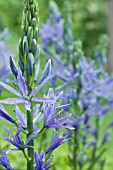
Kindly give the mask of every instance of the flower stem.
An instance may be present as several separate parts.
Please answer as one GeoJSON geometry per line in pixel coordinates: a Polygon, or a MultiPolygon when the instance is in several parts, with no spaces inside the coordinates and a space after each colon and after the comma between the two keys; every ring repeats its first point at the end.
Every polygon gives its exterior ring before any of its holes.
{"type": "Polygon", "coordinates": [[[75,130],[74,137],[74,145],[73,158],[73,162],[74,168],[73,166],[74,170],[77,170],[77,159],[76,156],[78,147],[77,149],[78,145],[77,147],[77,130],[75,130]]]}
{"type": "Polygon", "coordinates": [[[27,161],[30,161],[29,157],[27,156],[25,150],[23,148],[23,153],[25,158],[26,158],[27,161]]]}
{"type": "MultiPolygon", "coordinates": [[[[32,106],[30,112],[28,109],[27,114],[27,124],[28,130],[27,139],[33,132],[33,121],[32,110],[32,106]]],[[[31,160],[27,160],[27,170],[33,170],[34,156],[34,149],[32,148],[28,148],[27,150],[28,156],[30,159],[31,160]]],[[[30,146],[34,146],[34,139],[32,139],[29,143],[30,146]]]]}

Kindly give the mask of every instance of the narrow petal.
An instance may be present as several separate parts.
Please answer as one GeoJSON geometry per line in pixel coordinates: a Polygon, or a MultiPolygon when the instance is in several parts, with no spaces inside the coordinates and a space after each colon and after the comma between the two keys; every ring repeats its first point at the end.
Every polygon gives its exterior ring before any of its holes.
{"type": "Polygon", "coordinates": [[[0,109],[0,117],[10,122],[11,123],[15,123],[15,121],[8,113],[1,109],[3,108],[0,108],[0,109]]]}
{"type": "Polygon", "coordinates": [[[31,104],[28,100],[24,100],[24,102],[23,102],[25,106],[26,110],[30,110],[31,106],[31,104]]]}
{"type": "Polygon", "coordinates": [[[21,111],[18,106],[15,106],[15,110],[14,108],[15,112],[15,113],[20,122],[22,126],[26,128],[27,127],[26,122],[24,116],[24,115],[21,111]]]}
{"type": "Polygon", "coordinates": [[[33,139],[40,131],[41,130],[39,130],[37,131],[32,133],[27,139],[25,143],[26,146],[32,138],[33,139]]]}
{"type": "Polygon", "coordinates": [[[19,97],[21,97],[20,93],[13,88],[6,84],[2,82],[0,82],[0,85],[12,93],[19,97]]]}
{"type": "Polygon", "coordinates": [[[13,104],[17,105],[15,104],[20,104],[24,103],[24,100],[20,98],[8,98],[6,99],[0,100],[0,103],[5,104],[11,104],[11,105],[13,104]]]}
{"type": "Polygon", "coordinates": [[[9,137],[11,134],[8,128],[6,127],[4,127],[5,130],[9,137]]]}
{"type": "Polygon", "coordinates": [[[24,77],[22,76],[20,72],[18,72],[17,79],[19,88],[23,95],[24,96],[28,95],[27,94],[27,88],[24,77]]]}
{"type": "Polygon", "coordinates": [[[33,116],[34,118],[37,114],[39,110],[40,104],[37,104],[33,109],[33,116]]]}
{"type": "Polygon", "coordinates": [[[12,57],[10,57],[10,67],[12,72],[17,79],[17,77],[18,71],[15,63],[12,57]]]}
{"type": "Polygon", "coordinates": [[[32,89],[32,90],[28,97],[31,98],[31,97],[36,95],[37,91],[37,88],[36,88],[32,89]]]}
{"type": "Polygon", "coordinates": [[[37,98],[33,98],[32,100],[36,102],[41,102],[52,103],[56,103],[54,102],[56,101],[45,98],[41,97],[43,98],[39,97],[37,98]]]}

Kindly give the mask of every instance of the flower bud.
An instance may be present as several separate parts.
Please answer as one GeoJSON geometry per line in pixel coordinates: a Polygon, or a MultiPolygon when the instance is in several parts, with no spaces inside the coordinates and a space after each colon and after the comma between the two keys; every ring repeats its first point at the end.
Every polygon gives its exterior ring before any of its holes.
{"type": "Polygon", "coordinates": [[[34,33],[36,30],[37,21],[36,18],[33,18],[31,22],[31,25],[33,28],[34,33]]]}
{"type": "Polygon", "coordinates": [[[39,29],[37,27],[34,33],[34,37],[36,40],[37,41],[38,41],[39,29]]]}
{"type": "Polygon", "coordinates": [[[19,42],[19,54],[21,58],[22,61],[23,59],[23,47],[22,42],[23,44],[22,38],[19,42]]]}
{"type": "Polygon", "coordinates": [[[28,29],[28,36],[27,34],[29,45],[29,49],[31,49],[32,42],[33,36],[33,29],[34,28],[30,27],[28,29]]]}
{"type": "Polygon", "coordinates": [[[27,60],[28,72],[31,77],[33,72],[34,59],[33,55],[34,54],[30,53],[29,52],[27,60]]]}
{"type": "Polygon", "coordinates": [[[17,79],[17,77],[18,71],[16,66],[12,57],[10,57],[10,67],[12,72],[17,79]]]}
{"type": "Polygon", "coordinates": [[[35,65],[35,71],[34,82],[36,82],[38,78],[40,66],[39,62],[38,65],[35,65]]]}
{"type": "Polygon", "coordinates": [[[23,62],[22,61],[20,56],[19,55],[18,62],[18,63],[22,72],[26,71],[25,70],[25,67],[23,62]]]}
{"type": "Polygon", "coordinates": [[[29,52],[28,46],[28,42],[27,37],[26,35],[23,40],[23,46],[24,56],[27,56],[29,52]]]}
{"type": "Polygon", "coordinates": [[[37,63],[40,53],[40,48],[38,44],[37,43],[36,49],[35,60],[37,63]]]}
{"type": "Polygon", "coordinates": [[[35,39],[33,39],[32,42],[32,46],[31,51],[33,54],[36,53],[36,47],[37,43],[35,39]]]}

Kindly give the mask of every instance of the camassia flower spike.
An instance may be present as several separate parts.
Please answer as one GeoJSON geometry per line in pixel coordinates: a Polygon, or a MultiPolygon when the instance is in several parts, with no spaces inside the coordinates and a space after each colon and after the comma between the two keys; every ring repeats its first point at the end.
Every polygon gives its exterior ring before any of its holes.
{"type": "MultiPolygon", "coordinates": [[[[53,155],[48,158],[47,154],[51,152],[59,146],[65,141],[67,136],[62,132],[59,137],[58,132],[55,131],[54,135],[51,142],[49,146],[46,151],[35,152],[35,144],[34,140],[43,134],[49,128],[66,128],[73,129],[72,125],[68,125],[67,121],[71,115],[61,115],[62,111],[59,109],[63,109],[69,105],[62,104],[64,105],[59,106],[57,101],[62,95],[61,91],[58,96],[54,95],[53,89],[49,89],[47,96],[43,94],[43,97],[35,97],[39,91],[45,84],[48,80],[50,75],[51,69],[51,59],[49,59],[43,70],[40,75],[40,67],[39,60],[40,50],[38,42],[39,37],[38,18],[38,7],[37,0],[24,0],[24,8],[22,26],[22,31],[21,38],[19,43],[18,66],[15,63],[12,57],[10,57],[10,67],[12,72],[14,76],[14,83],[15,87],[6,84],[2,81],[0,85],[17,97],[14,97],[0,100],[0,104],[15,105],[14,112],[14,119],[12,116],[13,114],[8,113],[2,105],[0,105],[0,117],[13,125],[15,125],[17,130],[14,135],[9,129],[10,128],[5,128],[6,134],[7,132],[8,137],[0,137],[2,139],[6,141],[10,144],[15,146],[6,152],[4,150],[0,159],[0,164],[7,168],[9,170],[13,170],[10,165],[7,157],[6,153],[11,153],[14,151],[22,151],[23,155],[27,161],[27,166],[23,169],[30,170],[47,170],[53,167],[55,164],[50,165],[53,158],[53,155]],[[23,109],[19,107],[18,104],[24,104],[25,108],[22,112],[21,109],[23,109]],[[38,103],[42,102],[42,106],[38,103]],[[42,124],[42,128],[40,128],[42,124]],[[39,128],[39,130],[36,129],[39,128]]],[[[59,25],[55,27],[60,29],[59,25]]],[[[45,139],[39,138],[40,141],[45,139]]],[[[15,167],[17,169],[21,167],[15,167]]]]}

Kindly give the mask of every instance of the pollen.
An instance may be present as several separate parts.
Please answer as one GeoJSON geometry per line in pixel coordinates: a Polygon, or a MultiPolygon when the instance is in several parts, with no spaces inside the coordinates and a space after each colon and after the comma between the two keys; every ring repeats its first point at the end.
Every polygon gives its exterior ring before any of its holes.
{"type": "Polygon", "coordinates": [[[58,112],[59,116],[61,116],[63,111],[64,111],[63,108],[62,110],[58,112]]]}
{"type": "Polygon", "coordinates": [[[42,160],[43,164],[45,162],[45,158],[43,158],[42,160]]]}
{"type": "Polygon", "coordinates": [[[59,138],[60,139],[64,138],[60,135],[59,138]]]}

